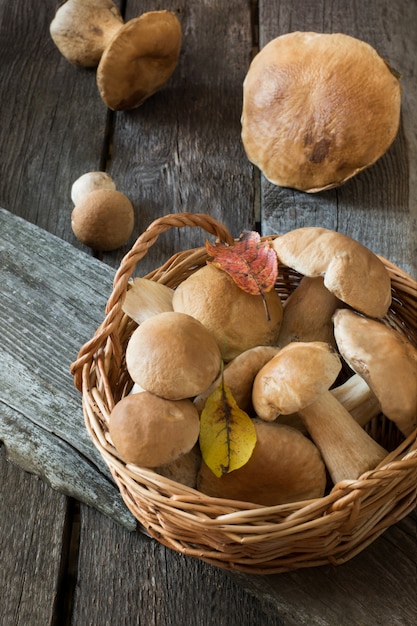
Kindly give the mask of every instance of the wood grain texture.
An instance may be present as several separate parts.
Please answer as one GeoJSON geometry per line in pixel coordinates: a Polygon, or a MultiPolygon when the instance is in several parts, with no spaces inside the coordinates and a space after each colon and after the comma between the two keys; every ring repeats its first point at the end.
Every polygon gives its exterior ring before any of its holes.
{"type": "Polygon", "coordinates": [[[2,626],[10,626],[43,625],[52,624],[56,601],[58,596],[64,545],[64,535],[67,499],[33,476],[28,476],[5,460],[3,451],[0,451],[0,553],[1,557],[0,578],[1,599],[0,606],[0,619],[2,626]]]}
{"type": "MultiPolygon", "coordinates": [[[[240,117],[242,98],[242,84],[250,58],[251,47],[250,2],[239,0],[204,0],[197,2],[127,2],[126,18],[131,18],[143,11],[166,9],[175,12],[182,26],[183,40],[178,66],[166,86],[136,110],[113,116],[112,150],[108,168],[119,188],[129,195],[135,207],[136,221],[134,237],[139,235],[156,217],[183,211],[207,213],[224,222],[235,236],[254,225],[254,195],[251,166],[246,159],[240,139],[240,117]]],[[[176,251],[201,245],[205,237],[196,229],[188,232],[172,231],[164,236],[141,263],[137,273],[142,275],[160,265],[176,251]]],[[[103,256],[104,260],[113,264],[121,257],[122,251],[103,256]]]]}
{"type": "MultiPolygon", "coordinates": [[[[322,224],[351,233],[408,271],[415,272],[416,125],[414,76],[416,7],[413,2],[319,0],[295,1],[203,0],[198,2],[126,1],[126,17],[132,17],[150,8],[175,10],[183,26],[184,39],[178,68],[165,88],[136,111],[112,114],[104,106],[97,92],[94,72],[70,66],[54,47],[48,31],[58,0],[45,0],[44,4],[0,2],[0,206],[51,232],[91,256],[93,252],[78,243],[70,228],[70,185],[82,172],[105,167],[115,178],[118,188],[133,200],[137,220],[132,240],[121,250],[103,256],[106,271],[116,266],[133,241],[154,218],[174,210],[205,211],[227,223],[234,235],[255,224],[257,207],[261,202],[263,234],[280,232],[305,224],[322,224]],[[256,173],[246,160],[240,142],[241,85],[252,53],[252,33],[259,29],[261,46],[275,35],[295,29],[340,30],[368,40],[403,74],[404,89],[402,129],[395,144],[383,160],[337,191],[308,197],[262,183],[261,196],[254,184],[256,173]]],[[[345,566],[300,571],[274,577],[235,576],[173,552],[139,534],[130,532],[82,503],[79,523],[68,513],[72,501],[1,458],[0,529],[1,562],[0,587],[0,622],[5,625],[84,624],[166,625],[275,626],[354,624],[407,626],[415,621],[416,552],[415,513],[390,529],[367,550],[345,566]],[[65,563],[72,533],[72,569],[65,563]],[[72,576],[66,604],[61,600],[72,576]]],[[[163,237],[136,270],[144,274],[176,251],[201,244],[205,236],[186,228],[163,237]]],[[[37,312],[28,304],[21,309],[20,327],[37,312]]],[[[100,272],[99,264],[86,262],[83,272],[100,272]]],[[[6,415],[18,413],[9,396],[6,415]]],[[[61,267],[60,282],[66,282],[67,268],[61,267]]],[[[23,277],[30,275],[30,265],[19,270],[23,277]]],[[[47,329],[42,326],[42,342],[47,340],[47,329]]]]}
{"type": "Polygon", "coordinates": [[[298,227],[316,225],[334,229],[354,237],[377,253],[386,257],[413,276],[417,277],[417,195],[416,191],[417,135],[416,111],[417,99],[414,72],[417,47],[415,32],[417,25],[417,3],[404,0],[394,3],[382,3],[377,0],[350,3],[348,8],[344,0],[309,2],[302,1],[273,3],[261,0],[259,18],[260,48],[275,37],[290,31],[342,32],[363,40],[373,46],[402,76],[402,114],[400,130],[392,146],[380,160],[339,188],[315,194],[307,194],[274,186],[262,177],[262,227],[264,234],[281,233],[298,227]]]}

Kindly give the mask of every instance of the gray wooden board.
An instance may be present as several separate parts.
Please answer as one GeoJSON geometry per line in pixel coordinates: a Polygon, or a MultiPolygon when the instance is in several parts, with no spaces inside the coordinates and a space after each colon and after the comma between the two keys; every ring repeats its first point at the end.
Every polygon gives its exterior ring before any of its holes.
{"type": "Polygon", "coordinates": [[[104,462],[90,440],[84,426],[80,395],[74,387],[69,368],[82,344],[89,339],[103,318],[106,300],[111,291],[114,270],[43,230],[1,209],[0,214],[0,276],[1,294],[0,309],[1,357],[0,380],[0,439],[5,443],[9,458],[26,470],[42,476],[55,488],[88,504],[92,505],[131,529],[135,528],[135,522],[123,503],[104,462]]]}

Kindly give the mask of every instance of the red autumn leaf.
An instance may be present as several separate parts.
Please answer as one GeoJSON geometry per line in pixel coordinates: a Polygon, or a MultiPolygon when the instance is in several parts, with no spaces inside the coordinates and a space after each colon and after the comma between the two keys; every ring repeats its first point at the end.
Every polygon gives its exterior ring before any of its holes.
{"type": "Polygon", "coordinates": [[[211,263],[229,274],[241,289],[253,295],[260,295],[265,301],[264,294],[273,289],[277,278],[278,268],[277,255],[267,240],[262,241],[259,233],[252,231],[244,231],[233,245],[229,245],[223,242],[217,243],[213,245],[206,241],[206,249],[209,255],[213,257],[211,263]]]}

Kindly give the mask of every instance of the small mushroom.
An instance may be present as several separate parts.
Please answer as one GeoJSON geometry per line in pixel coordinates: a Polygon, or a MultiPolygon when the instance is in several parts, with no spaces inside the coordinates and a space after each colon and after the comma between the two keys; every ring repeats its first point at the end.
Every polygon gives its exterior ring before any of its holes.
{"type": "Polygon", "coordinates": [[[253,381],[258,372],[271,358],[277,354],[279,348],[271,346],[256,346],[245,351],[236,357],[225,366],[223,373],[219,375],[209,388],[205,392],[194,399],[194,404],[199,412],[201,413],[209,396],[220,384],[223,376],[224,382],[229,388],[237,404],[242,410],[246,411],[250,408],[251,402],[253,381]]]}
{"type": "Polygon", "coordinates": [[[272,241],[279,261],[303,275],[311,277],[323,276],[325,287],[339,299],[353,308],[371,317],[384,317],[391,303],[391,283],[388,271],[377,255],[360,243],[347,235],[319,227],[304,227],[290,231],[272,241]]]}
{"type": "Polygon", "coordinates": [[[352,369],[365,380],[379,401],[382,411],[386,417],[394,422],[402,433],[406,436],[410,435],[417,427],[417,348],[404,336],[399,332],[379,321],[365,318],[352,311],[346,310],[338,310],[334,316],[335,337],[340,353],[352,369]]]}
{"type": "Polygon", "coordinates": [[[204,324],[216,339],[221,349],[224,361],[229,362],[239,354],[250,348],[261,345],[275,345],[279,332],[282,316],[282,304],[278,293],[274,290],[265,293],[270,319],[268,321],[265,311],[264,302],[261,296],[252,295],[240,289],[228,274],[212,265],[206,265],[192,274],[175,289],[173,300],[173,306],[174,310],[190,314],[204,324]]]}
{"type": "Polygon", "coordinates": [[[322,276],[309,277],[304,276],[296,288],[290,295],[283,305],[283,318],[277,344],[282,347],[294,341],[322,341],[335,346],[332,317],[336,309],[342,305],[341,301],[324,286],[324,280],[322,276]]]}
{"type": "Polygon", "coordinates": [[[257,437],[255,447],[249,461],[243,466],[218,478],[214,474],[203,461],[198,475],[197,486],[200,491],[210,496],[250,502],[268,506],[323,497],[326,484],[326,475],[325,466],[319,452],[313,443],[297,430],[285,425],[264,422],[258,419],[254,419],[257,437]]]}
{"type": "Polygon", "coordinates": [[[134,209],[129,199],[119,191],[110,189],[99,189],[89,193],[74,207],[71,217],[71,224],[74,234],[81,242],[97,251],[110,251],[118,248],[125,244],[133,232],[134,224],[134,209]]]}
{"type": "Polygon", "coordinates": [[[61,53],[69,62],[82,67],[97,67],[104,50],[113,37],[123,25],[123,19],[116,5],[110,0],[66,0],[57,10],[55,16],[50,25],[50,36],[61,53]]]}
{"type": "Polygon", "coordinates": [[[97,84],[103,102],[112,110],[128,110],[138,107],[148,98],[163,87],[169,79],[177,65],[181,47],[182,37],[181,26],[175,14],[169,11],[153,11],[144,14],[126,23],[117,33],[103,52],[97,70],[97,84]]]}
{"type": "Polygon", "coordinates": [[[287,345],[261,369],[255,379],[253,390],[253,405],[258,416],[268,421],[274,420],[280,414],[298,413],[311,437],[320,451],[334,483],[347,479],[354,480],[367,470],[372,469],[386,457],[387,451],[369,436],[366,432],[328,390],[336,378],[341,368],[340,358],[328,345],[321,342],[295,342],[287,345]]]}
{"type": "Polygon", "coordinates": [[[148,392],[144,392],[126,396],[115,405],[109,416],[109,431],[112,442],[124,461],[143,467],[154,468],[172,463],[177,460],[183,455],[190,452],[197,442],[199,434],[199,416],[191,400],[185,400],[173,401],[164,399],[148,392]]]}
{"type": "Polygon", "coordinates": [[[257,166],[272,183],[309,192],[315,192],[338,186],[362,170],[370,166],[386,152],[394,140],[399,128],[401,102],[401,87],[398,76],[369,44],[347,35],[339,33],[292,32],[279,36],[268,43],[253,59],[243,83],[242,140],[249,160],[257,166]]]}
{"type": "Polygon", "coordinates": [[[88,172],[80,176],[73,184],[71,190],[71,198],[74,204],[75,205],[79,204],[85,197],[90,192],[100,189],[110,189],[115,190],[116,186],[110,175],[102,171],[95,171],[93,172],[88,172]]]}
{"type": "Polygon", "coordinates": [[[211,334],[199,321],[184,313],[169,311],[149,317],[133,332],[126,349],[126,366],[132,380],[146,390],[164,398],[175,400],[194,397],[204,391],[218,375],[221,365],[221,354],[216,341],[211,334]]]}

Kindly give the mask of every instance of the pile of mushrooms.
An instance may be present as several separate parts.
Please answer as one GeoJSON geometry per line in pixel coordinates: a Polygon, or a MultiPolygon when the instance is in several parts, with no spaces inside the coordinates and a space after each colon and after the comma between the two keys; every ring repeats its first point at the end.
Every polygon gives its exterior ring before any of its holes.
{"type": "Polygon", "coordinates": [[[279,262],[301,274],[299,284],[283,303],[275,290],[269,297],[271,317],[267,322],[261,296],[250,295],[238,288],[227,273],[210,264],[196,270],[175,289],[136,276],[130,283],[123,306],[124,312],[138,324],[127,345],[126,366],[134,384],[128,396],[119,401],[109,415],[109,436],[123,461],[148,468],[210,496],[256,503],[266,506],[320,497],[339,481],[354,481],[383,462],[389,452],[368,433],[364,426],[382,411],[405,439],[417,428],[417,349],[409,340],[382,321],[392,302],[390,277],[380,258],[354,239],[324,228],[299,228],[271,240],[279,262]],[[224,381],[239,406],[253,419],[257,440],[250,459],[240,468],[217,477],[202,459],[199,447],[199,418],[211,394],[224,381]]]}
{"type": "Polygon", "coordinates": [[[127,110],[136,108],[165,85],[170,78],[177,65],[181,47],[182,37],[181,25],[175,14],[169,11],[153,11],[145,13],[125,23],[116,5],[110,0],[68,0],[58,8],[50,27],[50,35],[63,56],[71,63],[83,67],[97,68],[96,76],[99,93],[106,106],[113,110],[127,110]]]}

